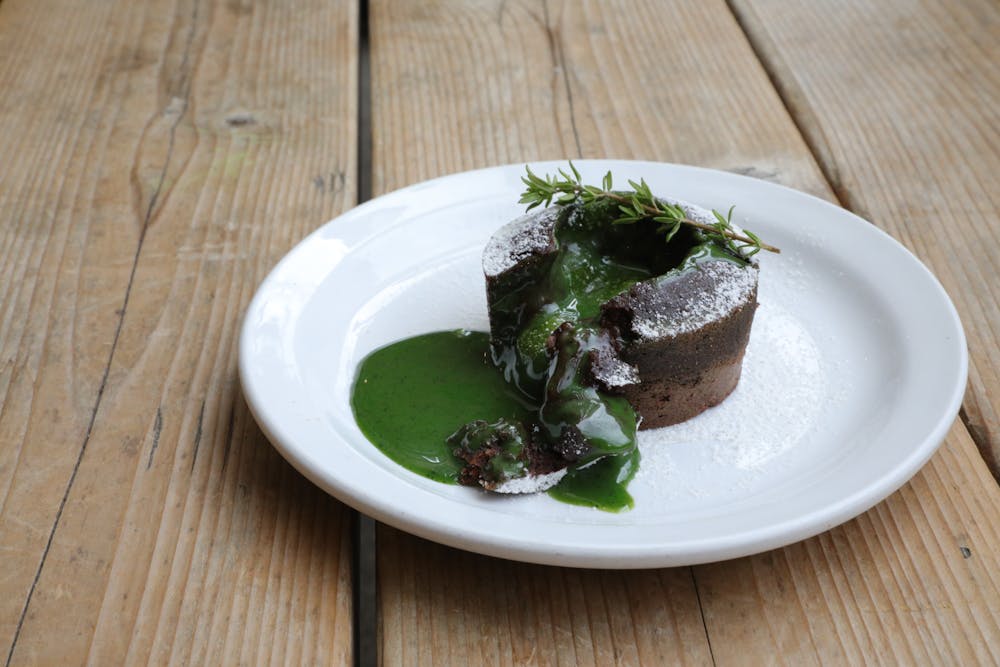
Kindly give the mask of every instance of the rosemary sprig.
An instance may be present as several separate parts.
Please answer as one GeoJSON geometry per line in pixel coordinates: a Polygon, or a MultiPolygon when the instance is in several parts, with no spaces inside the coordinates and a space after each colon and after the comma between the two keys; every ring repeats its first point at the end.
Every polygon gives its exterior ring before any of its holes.
{"type": "Polygon", "coordinates": [[[671,240],[683,224],[701,230],[706,238],[724,247],[737,256],[745,258],[751,257],[762,249],[778,253],[778,248],[762,242],[758,236],[744,229],[742,235],[734,229],[731,222],[733,206],[725,216],[713,209],[715,222],[707,224],[689,219],[681,207],[664,202],[653,195],[647,183],[642,179],[637,183],[629,179],[630,192],[614,191],[611,171],[604,176],[600,187],[583,183],[580,173],[570,160],[569,167],[571,174],[560,168],[557,175],[538,176],[526,165],[526,175],[521,178],[527,189],[522,193],[519,203],[528,204],[527,211],[541,205],[548,206],[554,203],[564,205],[579,201],[584,204],[604,199],[615,202],[621,215],[614,220],[614,224],[630,224],[648,219],[659,224],[667,242],[671,240]]]}

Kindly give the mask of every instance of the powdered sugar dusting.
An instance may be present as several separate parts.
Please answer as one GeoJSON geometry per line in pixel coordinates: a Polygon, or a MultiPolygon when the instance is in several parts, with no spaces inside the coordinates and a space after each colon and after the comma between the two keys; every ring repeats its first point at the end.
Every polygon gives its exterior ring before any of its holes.
{"type": "Polygon", "coordinates": [[[484,272],[487,277],[494,277],[512,268],[519,262],[536,253],[544,250],[552,243],[554,226],[562,207],[552,206],[544,209],[521,216],[498,230],[491,238],[484,249],[482,262],[484,272]]]}
{"type": "MultiPolygon", "coordinates": [[[[753,474],[799,442],[814,425],[827,398],[828,383],[818,345],[798,320],[773,302],[764,302],[757,311],[744,361],[741,380],[732,394],[719,405],[686,422],[672,426],[640,432],[638,440],[643,461],[636,478],[637,487],[645,486],[660,493],[676,492],[668,480],[675,466],[671,453],[679,447],[710,448],[712,464],[745,472],[744,482],[749,483],[753,474]]],[[[687,484],[699,477],[689,474],[680,484],[687,484]]],[[[697,485],[687,490],[697,496],[697,485]]]]}
{"type": "MultiPolygon", "coordinates": [[[[695,222],[708,225],[714,225],[717,221],[713,212],[701,207],[679,199],[674,199],[670,197],[656,197],[661,201],[675,206],[679,206],[684,212],[687,218],[695,222]]],[[[744,234],[744,229],[734,221],[729,222],[731,229],[738,234],[744,234]]]]}
{"type": "Polygon", "coordinates": [[[674,206],[679,206],[690,220],[704,224],[714,224],[716,221],[713,214],[708,210],[685,201],[668,197],[657,197],[658,200],[674,206]]]}
{"type": "Polygon", "coordinates": [[[724,318],[751,299],[757,283],[758,269],[752,265],[744,267],[728,261],[721,260],[699,264],[694,270],[706,272],[713,284],[712,289],[703,290],[697,299],[681,302],[666,312],[659,309],[643,309],[643,314],[635,319],[632,324],[633,331],[640,339],[655,340],[693,331],[724,318]]]}
{"type": "Polygon", "coordinates": [[[498,485],[492,489],[493,492],[504,494],[523,494],[537,493],[545,491],[554,486],[567,474],[568,469],[564,468],[547,474],[537,475],[530,475],[523,477],[510,479],[498,485]]]}
{"type": "Polygon", "coordinates": [[[640,377],[637,369],[633,366],[617,357],[602,359],[602,363],[599,370],[595,369],[595,378],[602,383],[608,388],[618,388],[639,383],[640,377]]]}

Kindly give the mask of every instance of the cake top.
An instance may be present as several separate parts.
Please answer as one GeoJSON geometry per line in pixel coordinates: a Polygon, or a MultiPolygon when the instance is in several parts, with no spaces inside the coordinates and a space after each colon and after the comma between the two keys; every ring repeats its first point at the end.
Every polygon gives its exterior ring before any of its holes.
{"type": "MultiPolygon", "coordinates": [[[[700,262],[682,277],[670,279],[678,283],[671,289],[663,291],[655,280],[639,282],[630,293],[632,303],[638,306],[630,334],[640,340],[654,341],[693,331],[725,317],[754,298],[758,275],[758,268],[754,258],[746,258],[745,266],[728,260],[700,262]]],[[[488,279],[498,276],[531,257],[552,252],[556,249],[555,228],[564,206],[554,205],[521,216],[498,230],[486,245],[483,255],[483,269],[488,279]]],[[[658,201],[680,209],[688,220],[706,225],[717,223],[712,212],[686,201],[668,197],[657,197],[658,201]]],[[[609,362],[602,369],[602,378],[609,387],[626,385],[635,381],[635,370],[627,364],[609,362]]],[[[730,227],[737,235],[745,231],[730,221],[730,227]]]]}
{"type": "Polygon", "coordinates": [[[533,255],[544,252],[554,246],[554,228],[563,206],[551,206],[539,211],[523,215],[507,224],[495,233],[488,243],[483,254],[483,267],[486,277],[494,277],[512,268],[522,261],[533,255]]]}
{"type": "Polygon", "coordinates": [[[754,297],[758,279],[758,267],[753,264],[742,266],[726,261],[712,261],[699,264],[677,280],[675,289],[657,290],[651,280],[636,285],[631,295],[635,316],[631,324],[632,332],[639,340],[652,341],[672,337],[697,330],[711,323],[728,317],[733,311],[751,301],[754,297]]]}

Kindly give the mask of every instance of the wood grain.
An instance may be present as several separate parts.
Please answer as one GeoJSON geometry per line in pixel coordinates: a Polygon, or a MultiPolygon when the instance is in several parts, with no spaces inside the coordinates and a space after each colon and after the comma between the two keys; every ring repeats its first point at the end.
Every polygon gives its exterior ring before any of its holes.
{"type": "Polygon", "coordinates": [[[241,396],[236,375],[236,343],[241,315],[257,284],[278,258],[308,231],[353,203],[355,164],[357,9],[355,3],[302,2],[290,5],[194,0],[131,2],[44,3],[4,0],[0,16],[0,74],[0,254],[0,354],[0,541],[3,551],[0,641],[10,664],[241,663],[344,664],[352,658],[348,512],[285,465],[256,427],[241,396]]]}
{"type": "Polygon", "coordinates": [[[725,7],[715,2],[705,7],[682,5],[666,15],[653,4],[627,8],[613,3],[554,3],[480,2],[468,6],[446,3],[433,7],[394,7],[375,1],[372,5],[372,87],[375,154],[384,156],[373,163],[375,193],[386,192],[422,178],[495,164],[590,156],[669,160],[726,169],[790,185],[829,197],[830,192],[799,134],[772,119],[783,114],[782,104],[725,7]],[[690,30],[720,33],[710,46],[706,40],[678,38],[690,30]],[[630,46],[630,39],[659,46],[644,52],[630,46]],[[649,17],[645,23],[628,18],[629,14],[649,17]]]}
{"type": "Polygon", "coordinates": [[[579,570],[528,565],[453,550],[387,528],[379,534],[380,602],[381,617],[380,632],[381,657],[384,664],[583,665],[636,664],[669,665],[708,664],[711,660],[691,572],[685,568],[635,572],[579,570]]]}
{"type": "Polygon", "coordinates": [[[1000,480],[1000,316],[1000,279],[996,249],[1000,241],[1000,180],[1000,33],[1000,8],[990,0],[955,3],[933,0],[888,3],[846,2],[834,6],[794,5],[774,0],[732,0],[742,20],[844,204],[898,238],[934,271],[958,308],[967,336],[972,360],[962,417],[995,475],[1000,480]]]}
{"type": "Polygon", "coordinates": [[[4,91],[0,107],[0,231],[0,404],[0,539],[4,564],[0,571],[0,646],[9,648],[69,478],[90,425],[93,406],[99,394],[125,288],[134,256],[137,231],[119,215],[128,209],[113,202],[94,206],[103,195],[99,170],[85,169],[89,160],[107,155],[113,140],[111,124],[100,117],[114,91],[108,85],[97,86],[98,70],[107,58],[102,54],[126,51],[113,30],[97,41],[90,38],[100,26],[110,21],[111,7],[98,7],[85,21],[75,23],[72,18],[39,20],[30,4],[7,2],[0,13],[0,49],[7,55],[0,63],[4,91]],[[52,63],[33,57],[29,46],[34,42],[50,50],[52,63]]]}
{"type": "Polygon", "coordinates": [[[527,159],[578,154],[563,77],[558,74],[559,56],[545,29],[545,5],[513,3],[446,3],[428,6],[417,2],[400,7],[393,3],[372,2],[371,9],[373,164],[373,190],[377,195],[428,176],[527,159]],[[513,121],[524,116],[524,109],[542,109],[535,123],[513,121]]]}
{"type": "MultiPolygon", "coordinates": [[[[940,453],[905,487],[862,517],[807,541],[754,557],[700,567],[641,572],[594,572],[532,566],[472,555],[425,542],[384,526],[378,535],[381,657],[386,664],[682,664],[799,664],[847,662],[991,664],[999,646],[997,557],[1000,497],[963,426],[956,423],[940,453]]],[[[833,192],[730,10],[722,3],[679,3],[664,12],[659,5],[628,3],[444,3],[420,9],[376,1],[372,4],[373,166],[376,193],[446,173],[489,164],[575,156],[637,158],[701,164],[774,180],[833,199],[833,192]]]]}
{"type": "Polygon", "coordinates": [[[1000,494],[961,424],[956,422],[943,448],[927,466],[897,493],[858,518],[807,541],[748,558],[694,568],[714,655],[718,664],[742,664],[749,655],[765,656],[771,653],[783,664],[996,664],[1000,659],[1000,557],[995,546],[1000,538],[1000,494]]]}

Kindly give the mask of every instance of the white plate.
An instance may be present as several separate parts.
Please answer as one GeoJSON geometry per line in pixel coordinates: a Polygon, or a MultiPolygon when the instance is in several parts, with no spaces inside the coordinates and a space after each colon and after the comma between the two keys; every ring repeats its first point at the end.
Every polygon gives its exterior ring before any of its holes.
{"type": "MultiPolygon", "coordinates": [[[[637,504],[632,511],[616,514],[562,504],[544,496],[498,498],[473,489],[436,483],[392,463],[365,439],[354,422],[349,400],[357,363],[373,349],[418,333],[459,328],[487,329],[480,251],[493,230],[524,211],[517,203],[523,164],[457,174],[415,185],[370,201],[325,225],[294,248],[264,281],[246,313],[240,344],[240,372],[245,394],[257,421],[280,452],[309,479],[344,502],[385,523],[426,538],[484,554],[554,565],[618,568],[676,566],[731,558],[774,548],[822,532],[861,513],[898,488],[923,465],[943,439],[959,408],[968,371],[965,338],[953,304],[930,272],[896,241],[855,215],[801,192],[739,175],[671,164],[619,161],[579,161],[585,179],[596,183],[609,168],[619,183],[644,177],[655,191],[723,211],[736,204],[736,220],[782,250],[781,256],[762,253],[761,302],[740,387],[723,405],[670,432],[642,436],[643,466],[630,488],[637,504]]],[[[551,172],[566,163],[532,164],[537,173],[551,172]]]]}

